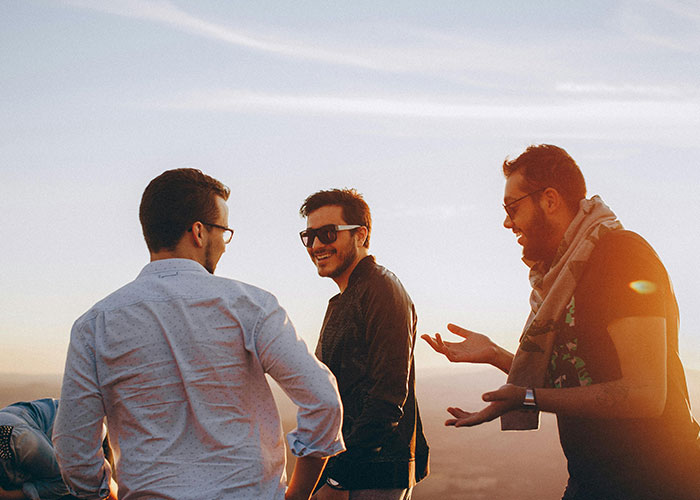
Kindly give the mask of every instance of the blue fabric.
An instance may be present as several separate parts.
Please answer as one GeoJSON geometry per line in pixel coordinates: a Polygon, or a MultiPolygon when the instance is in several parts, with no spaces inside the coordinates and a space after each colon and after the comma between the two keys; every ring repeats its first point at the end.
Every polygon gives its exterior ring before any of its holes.
{"type": "Polygon", "coordinates": [[[51,442],[52,429],[58,406],[58,400],[48,398],[29,402],[16,403],[0,410],[0,426],[11,426],[11,432],[7,435],[5,443],[10,452],[9,458],[0,458],[0,485],[6,489],[21,489],[26,496],[33,500],[44,499],[58,499],[69,494],[68,490],[62,480],[51,442]]]}

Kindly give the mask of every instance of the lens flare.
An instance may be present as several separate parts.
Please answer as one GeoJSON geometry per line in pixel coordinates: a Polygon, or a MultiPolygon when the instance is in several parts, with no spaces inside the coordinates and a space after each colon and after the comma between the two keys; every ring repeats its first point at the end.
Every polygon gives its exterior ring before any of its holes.
{"type": "Polygon", "coordinates": [[[657,288],[656,284],[650,281],[644,280],[637,280],[629,283],[629,287],[636,292],[640,294],[646,295],[647,294],[651,294],[655,292],[657,288]]]}

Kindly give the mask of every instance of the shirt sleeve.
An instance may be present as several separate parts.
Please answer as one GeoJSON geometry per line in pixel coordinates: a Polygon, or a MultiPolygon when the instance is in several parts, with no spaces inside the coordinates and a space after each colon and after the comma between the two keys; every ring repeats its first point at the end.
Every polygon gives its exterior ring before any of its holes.
{"type": "Polygon", "coordinates": [[[326,457],[335,455],[345,450],[341,429],[342,421],[342,406],[335,379],[327,367],[319,362],[296,332],[284,309],[278,305],[276,298],[271,297],[265,312],[256,325],[254,336],[256,350],[265,372],[271,376],[298,407],[296,428],[288,434],[287,438],[291,452],[296,456],[307,456],[326,457]]]}
{"type": "Polygon", "coordinates": [[[64,480],[71,494],[79,498],[92,499],[101,499],[108,496],[111,471],[105,459],[102,447],[103,420],[105,416],[103,402],[98,386],[94,346],[94,333],[99,317],[86,320],[79,320],[73,327],[65,368],[60,403],[54,427],[53,440],[57,459],[64,480]]]}
{"type": "Polygon", "coordinates": [[[415,317],[413,304],[399,283],[389,277],[372,283],[362,300],[361,308],[366,314],[366,340],[368,344],[368,374],[371,384],[360,414],[354,423],[349,433],[345,436],[348,453],[339,458],[350,458],[354,455],[372,454],[378,452],[382,445],[395,429],[403,415],[403,407],[408,395],[410,374],[412,365],[415,330],[415,317]]]}
{"type": "Polygon", "coordinates": [[[665,305],[666,294],[668,287],[668,278],[662,264],[652,249],[641,238],[627,232],[616,235],[612,233],[600,242],[590,271],[603,278],[601,297],[604,302],[602,309],[606,325],[617,319],[636,316],[653,316],[662,317],[666,316],[665,305]]]}

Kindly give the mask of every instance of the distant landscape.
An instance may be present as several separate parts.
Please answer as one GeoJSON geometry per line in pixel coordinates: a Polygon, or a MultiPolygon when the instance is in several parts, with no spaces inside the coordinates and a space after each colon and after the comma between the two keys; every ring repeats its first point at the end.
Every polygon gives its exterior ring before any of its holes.
{"type": "MultiPolygon", "coordinates": [[[[443,370],[429,372],[420,376],[417,383],[418,398],[426,433],[431,449],[431,475],[416,487],[413,498],[417,500],[460,500],[464,499],[487,500],[510,498],[521,500],[560,499],[567,476],[564,457],[559,446],[555,418],[551,415],[543,415],[540,431],[531,432],[501,432],[497,421],[474,428],[455,429],[443,425],[448,415],[444,409],[449,406],[458,406],[464,409],[477,409],[481,407],[480,394],[504,384],[504,376],[495,370],[469,371],[447,368],[443,370]]],[[[32,376],[8,374],[0,374],[0,405],[43,397],[60,397],[60,375],[32,376]]],[[[700,417],[700,371],[687,371],[688,384],[696,417],[700,417]]],[[[285,433],[294,426],[294,407],[286,397],[276,390],[285,433]]],[[[294,460],[290,457],[289,469],[294,460]]]]}

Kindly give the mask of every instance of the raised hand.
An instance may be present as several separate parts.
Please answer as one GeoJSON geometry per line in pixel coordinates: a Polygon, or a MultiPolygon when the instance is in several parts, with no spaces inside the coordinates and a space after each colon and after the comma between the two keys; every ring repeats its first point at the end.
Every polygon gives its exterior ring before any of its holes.
{"type": "Polygon", "coordinates": [[[465,329],[451,323],[447,325],[449,331],[465,339],[460,342],[454,342],[444,341],[439,333],[436,333],[434,338],[426,334],[421,336],[435,351],[444,355],[452,362],[485,363],[495,365],[495,363],[499,348],[485,335],[465,329]]]}

